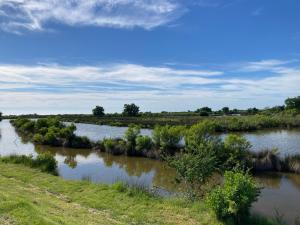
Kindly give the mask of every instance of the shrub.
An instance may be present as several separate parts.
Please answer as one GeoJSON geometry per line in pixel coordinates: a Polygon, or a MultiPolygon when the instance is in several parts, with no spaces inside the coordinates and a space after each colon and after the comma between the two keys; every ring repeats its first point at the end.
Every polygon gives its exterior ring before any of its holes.
{"type": "Polygon", "coordinates": [[[27,122],[23,124],[20,128],[22,132],[34,132],[35,124],[35,122],[33,121],[27,121],[27,122]]]}
{"type": "Polygon", "coordinates": [[[249,211],[252,203],[256,201],[258,196],[259,196],[260,190],[251,176],[242,172],[226,171],[224,176],[225,180],[223,186],[219,187],[215,189],[208,195],[207,199],[207,203],[210,208],[214,211],[219,219],[224,220],[233,220],[237,224],[241,224],[242,219],[249,215],[249,211]]]}
{"type": "Polygon", "coordinates": [[[42,144],[44,141],[43,136],[40,134],[35,134],[33,138],[33,140],[35,143],[42,144]]]}
{"type": "Polygon", "coordinates": [[[76,148],[91,148],[92,145],[90,140],[87,137],[83,136],[81,137],[77,136],[73,136],[72,139],[69,140],[69,147],[76,148]]]}
{"type": "Polygon", "coordinates": [[[56,145],[58,140],[57,139],[54,131],[53,130],[49,130],[44,137],[44,140],[45,144],[51,145],[54,146],[56,145]]]}
{"type": "Polygon", "coordinates": [[[118,139],[104,139],[103,142],[104,147],[106,152],[115,155],[120,155],[125,153],[127,149],[126,142],[124,140],[118,139]]]}
{"type": "Polygon", "coordinates": [[[148,150],[151,149],[152,145],[152,141],[150,137],[148,136],[138,136],[136,139],[136,150],[140,152],[144,150],[148,150]]]}
{"type": "Polygon", "coordinates": [[[155,128],[152,133],[153,140],[156,146],[160,148],[164,154],[165,153],[170,154],[174,154],[177,149],[179,149],[180,143],[183,137],[184,132],[184,128],[180,126],[167,126],[169,125],[160,127],[159,126],[155,127],[155,128]]]}
{"type": "Polygon", "coordinates": [[[228,169],[226,170],[231,170],[235,168],[243,169],[244,170],[249,168],[250,164],[250,159],[249,154],[251,146],[250,142],[244,137],[242,136],[230,134],[225,138],[224,143],[224,156],[222,160],[223,164],[223,168],[228,169]]]}
{"type": "Polygon", "coordinates": [[[34,158],[32,157],[34,156],[30,156],[20,155],[22,156],[17,155],[13,155],[5,157],[1,157],[0,160],[2,162],[7,163],[22,164],[26,166],[34,168],[38,168],[43,172],[51,173],[52,174],[57,175],[57,163],[55,159],[52,155],[48,154],[41,154],[34,158]]]}
{"type": "Polygon", "coordinates": [[[213,122],[208,121],[204,121],[200,123],[193,126],[186,132],[185,137],[185,151],[190,153],[193,154],[204,154],[202,153],[218,156],[222,154],[223,148],[222,140],[214,133],[215,129],[215,126],[213,122]]]}
{"type": "Polygon", "coordinates": [[[52,155],[48,154],[39,154],[36,159],[34,159],[32,163],[32,167],[40,168],[42,172],[55,173],[57,168],[57,163],[55,159],[52,155]]]}
{"type": "Polygon", "coordinates": [[[135,125],[130,125],[126,132],[125,131],[124,137],[127,142],[128,149],[127,154],[129,155],[133,155],[135,154],[136,142],[137,137],[140,135],[140,127],[135,125]]]}

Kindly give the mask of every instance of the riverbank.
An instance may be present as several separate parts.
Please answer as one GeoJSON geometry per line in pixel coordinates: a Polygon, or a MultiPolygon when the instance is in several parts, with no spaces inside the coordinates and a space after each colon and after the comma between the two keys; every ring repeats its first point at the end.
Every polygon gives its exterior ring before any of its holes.
{"type": "MultiPolygon", "coordinates": [[[[88,182],[66,181],[60,178],[20,165],[7,164],[0,161],[0,223],[25,225],[54,224],[65,224],[80,225],[84,223],[95,224],[213,224],[221,224],[210,211],[208,211],[202,202],[191,203],[178,199],[164,199],[152,196],[144,192],[135,192],[129,189],[120,188],[120,185],[111,185],[93,184],[88,182]]],[[[275,223],[266,219],[256,217],[249,219],[248,224],[275,225],[275,223]]]]}

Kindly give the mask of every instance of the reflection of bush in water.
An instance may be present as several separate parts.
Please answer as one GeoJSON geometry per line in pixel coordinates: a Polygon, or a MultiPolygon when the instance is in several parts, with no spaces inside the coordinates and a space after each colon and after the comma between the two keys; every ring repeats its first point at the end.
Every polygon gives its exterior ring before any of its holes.
{"type": "Polygon", "coordinates": [[[269,173],[259,173],[255,174],[256,176],[254,177],[258,182],[259,183],[264,187],[269,188],[279,189],[281,185],[281,180],[283,175],[279,173],[267,172],[269,173]]]}
{"type": "Polygon", "coordinates": [[[64,163],[68,165],[70,168],[74,168],[73,169],[77,167],[78,163],[76,159],[77,156],[81,156],[85,158],[88,158],[89,156],[93,151],[86,149],[77,149],[65,148],[55,147],[36,145],[35,147],[35,151],[40,154],[46,152],[52,155],[52,156],[56,156],[57,155],[65,157],[64,163]]]}
{"type": "Polygon", "coordinates": [[[300,176],[297,174],[286,174],[286,176],[296,187],[300,189],[300,176]]]}
{"type": "Polygon", "coordinates": [[[102,153],[98,153],[99,157],[101,157],[107,167],[111,167],[116,164],[120,168],[126,171],[129,176],[133,176],[140,177],[143,173],[147,173],[154,172],[153,181],[153,185],[155,186],[174,189],[175,183],[174,185],[175,171],[168,167],[165,163],[160,161],[143,158],[130,157],[122,156],[114,156],[110,154],[102,153]]]}
{"type": "Polygon", "coordinates": [[[64,159],[64,163],[68,165],[69,167],[73,169],[77,167],[77,163],[78,164],[76,160],[76,155],[75,157],[73,156],[66,156],[65,161],[64,159]]]}

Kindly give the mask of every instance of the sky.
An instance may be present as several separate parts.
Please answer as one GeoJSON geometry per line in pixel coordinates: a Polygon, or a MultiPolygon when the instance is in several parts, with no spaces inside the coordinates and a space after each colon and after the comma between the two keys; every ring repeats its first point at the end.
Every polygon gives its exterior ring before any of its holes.
{"type": "Polygon", "coordinates": [[[208,106],[216,110],[225,106],[244,109],[252,107],[262,108],[277,105],[283,105],[286,98],[300,95],[300,0],[42,0],[0,0],[0,110],[5,114],[26,114],[31,113],[48,114],[71,113],[91,113],[91,109],[97,105],[103,106],[107,112],[121,112],[124,104],[135,103],[140,106],[141,111],[186,111],[208,106]]]}

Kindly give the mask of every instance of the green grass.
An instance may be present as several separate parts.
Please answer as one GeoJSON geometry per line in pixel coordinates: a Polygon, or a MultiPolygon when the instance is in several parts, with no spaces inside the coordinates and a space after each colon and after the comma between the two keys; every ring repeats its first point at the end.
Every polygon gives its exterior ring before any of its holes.
{"type": "MultiPolygon", "coordinates": [[[[26,167],[20,164],[13,164],[0,162],[0,224],[25,224],[32,225],[65,224],[75,225],[90,224],[170,224],[223,224],[216,220],[215,216],[201,202],[195,203],[189,203],[183,200],[175,199],[164,199],[152,196],[142,191],[136,191],[116,185],[111,186],[99,184],[94,184],[84,181],[67,181],[55,176],[41,172],[37,169],[26,167]]],[[[259,220],[259,224],[273,224],[263,219],[259,220]]],[[[259,219],[255,218],[250,220],[248,224],[255,224],[259,219]]]]}

